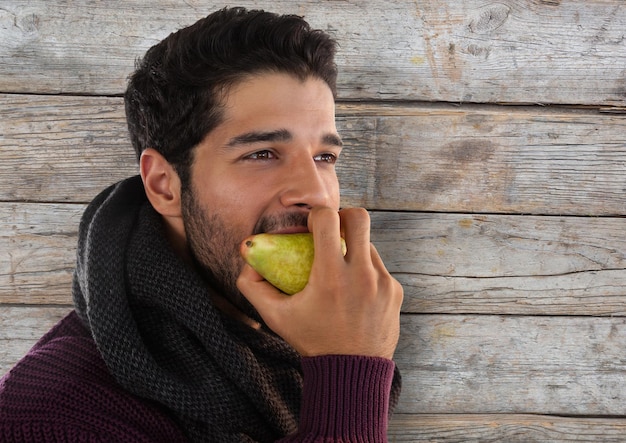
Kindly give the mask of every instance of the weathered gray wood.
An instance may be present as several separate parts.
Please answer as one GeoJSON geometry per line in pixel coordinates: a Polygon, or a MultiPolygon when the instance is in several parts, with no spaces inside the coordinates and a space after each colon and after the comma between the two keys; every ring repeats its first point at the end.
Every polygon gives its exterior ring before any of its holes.
{"type": "Polygon", "coordinates": [[[402,284],[405,291],[405,300],[402,311],[424,313],[495,313],[545,315],[613,315],[622,316],[626,314],[626,273],[624,269],[599,271],[583,271],[564,275],[542,276],[493,277],[487,278],[435,276],[431,275],[393,273],[402,284]]]}
{"type": "MultiPolygon", "coordinates": [[[[405,289],[404,311],[420,313],[456,313],[564,315],[626,315],[626,218],[558,217],[400,213],[372,212],[372,238],[388,268],[401,282],[405,289]]],[[[85,206],[81,204],[0,203],[0,249],[7,252],[0,256],[0,302],[28,304],[69,303],[71,278],[75,260],[75,249],[78,223],[85,206]]]]}
{"type": "Polygon", "coordinates": [[[118,180],[138,172],[137,163],[128,138],[121,99],[42,96],[6,96],[0,96],[0,107],[2,114],[0,121],[0,184],[0,199],[4,201],[90,201],[100,190],[118,180]]]}
{"type": "Polygon", "coordinates": [[[11,203],[0,203],[0,251],[4,251],[0,256],[0,303],[41,304],[71,304],[71,281],[75,260],[78,226],[84,205],[11,203]]]}
{"type": "Polygon", "coordinates": [[[555,315],[626,315],[626,218],[514,216],[398,213],[372,213],[372,237],[388,268],[405,287],[404,312],[475,313],[493,313],[555,315]]]}
{"type": "MultiPolygon", "coordinates": [[[[624,191],[626,187],[626,115],[598,113],[594,111],[489,107],[403,106],[343,105],[338,108],[338,126],[346,144],[344,159],[338,166],[344,205],[357,205],[375,209],[459,212],[488,212],[591,215],[626,214],[624,191]]],[[[108,184],[138,172],[127,136],[122,103],[118,98],[57,97],[0,95],[3,117],[0,124],[0,201],[50,201],[87,202],[108,184]]]]}
{"type": "Polygon", "coordinates": [[[0,305],[0,377],[6,373],[49,329],[71,310],[69,306],[45,307],[13,307],[0,305]]]}
{"type": "MultiPolygon", "coordinates": [[[[626,10],[620,0],[555,1],[503,0],[497,2],[448,0],[444,1],[398,2],[371,0],[338,3],[330,1],[242,0],[239,5],[305,15],[314,27],[330,31],[341,44],[338,60],[341,72],[339,94],[344,99],[362,98],[464,102],[562,103],[624,105],[626,98],[626,86],[623,69],[626,64],[626,10]]],[[[5,0],[0,11],[0,92],[17,92],[99,94],[120,94],[137,57],[169,33],[193,22],[229,2],[211,1],[158,0],[147,3],[142,0],[118,0],[102,3],[41,0],[5,0]]]]}
{"type": "Polygon", "coordinates": [[[396,353],[397,364],[403,373],[403,391],[398,409],[402,413],[527,413],[561,415],[626,415],[626,392],[623,388],[626,375],[626,318],[567,317],[408,315],[403,317],[401,325],[401,338],[396,353]]]}
{"type": "Polygon", "coordinates": [[[607,115],[558,109],[517,109],[493,107],[468,108],[434,107],[372,107],[371,112],[377,116],[371,119],[367,108],[355,106],[341,124],[341,132],[349,145],[341,171],[344,198],[366,207],[380,209],[479,212],[512,212],[516,213],[597,215],[624,214],[626,210],[623,191],[626,180],[626,134],[622,131],[626,116],[614,115],[615,120],[605,119],[607,115]]]}
{"type": "Polygon", "coordinates": [[[518,415],[496,414],[489,415],[455,414],[429,415],[396,414],[390,424],[389,441],[393,443],[398,442],[425,442],[456,443],[479,442],[534,443],[587,442],[622,443],[626,434],[626,419],[606,418],[563,417],[536,415],[518,415]]]}
{"type": "Polygon", "coordinates": [[[0,340],[4,341],[11,340],[22,341],[26,343],[32,344],[44,335],[46,332],[72,309],[70,306],[0,306],[0,340]]]}

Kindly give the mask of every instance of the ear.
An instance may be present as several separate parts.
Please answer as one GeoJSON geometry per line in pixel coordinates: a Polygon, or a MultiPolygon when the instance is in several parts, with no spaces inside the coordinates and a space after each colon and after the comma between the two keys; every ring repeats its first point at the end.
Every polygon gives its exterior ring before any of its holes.
{"type": "Polygon", "coordinates": [[[157,212],[167,218],[174,217],[181,217],[181,185],[179,177],[174,168],[159,152],[152,148],[147,148],[142,153],[140,159],[140,172],[147,197],[157,212]]]}

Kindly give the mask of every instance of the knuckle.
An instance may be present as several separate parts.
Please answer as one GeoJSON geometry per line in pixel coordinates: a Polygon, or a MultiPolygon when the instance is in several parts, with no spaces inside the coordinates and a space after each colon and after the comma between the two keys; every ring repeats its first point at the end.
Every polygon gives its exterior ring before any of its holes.
{"type": "Polygon", "coordinates": [[[322,232],[336,229],[339,224],[339,215],[337,211],[327,207],[315,207],[310,211],[308,219],[308,226],[310,231],[322,232]]]}
{"type": "Polygon", "coordinates": [[[328,217],[332,218],[337,217],[338,217],[338,212],[333,209],[329,207],[325,207],[319,206],[321,207],[315,207],[311,209],[310,214],[310,218],[311,216],[314,220],[321,219],[328,217]]]}
{"type": "Polygon", "coordinates": [[[342,210],[341,214],[344,219],[345,220],[352,224],[364,224],[369,226],[370,222],[370,217],[369,213],[365,208],[359,207],[352,208],[347,208],[342,210]]]}

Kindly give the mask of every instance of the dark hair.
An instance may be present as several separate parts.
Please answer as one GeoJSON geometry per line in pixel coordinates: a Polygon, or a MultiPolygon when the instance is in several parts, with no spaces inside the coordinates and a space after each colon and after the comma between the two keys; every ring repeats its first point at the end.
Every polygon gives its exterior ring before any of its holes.
{"type": "Polygon", "coordinates": [[[280,15],[258,10],[249,11],[243,8],[224,8],[169,36],[147,51],[143,59],[138,61],[135,72],[130,76],[124,100],[130,138],[138,158],[143,150],[149,147],[156,149],[173,165],[185,189],[189,184],[193,150],[222,120],[221,100],[228,88],[252,75],[267,72],[285,72],[303,80],[312,76],[326,81],[335,97],[337,71],[334,59],[337,44],[326,33],[312,29],[302,17],[291,15],[280,15]]]}

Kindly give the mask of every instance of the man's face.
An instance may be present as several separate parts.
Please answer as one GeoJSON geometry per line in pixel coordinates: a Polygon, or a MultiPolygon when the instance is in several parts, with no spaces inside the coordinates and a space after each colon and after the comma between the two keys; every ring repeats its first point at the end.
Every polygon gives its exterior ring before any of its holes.
{"type": "Polygon", "coordinates": [[[191,192],[183,194],[183,215],[188,243],[195,258],[227,298],[246,311],[248,307],[236,287],[236,280],[243,265],[238,246],[249,235],[263,232],[280,233],[306,232],[307,214],[312,207],[323,206],[339,209],[339,186],[335,170],[335,163],[341,151],[341,141],[336,130],[334,100],[330,89],[322,80],[310,78],[303,82],[286,74],[271,73],[254,76],[232,87],[224,99],[224,120],[196,147],[191,173],[191,192]]]}

